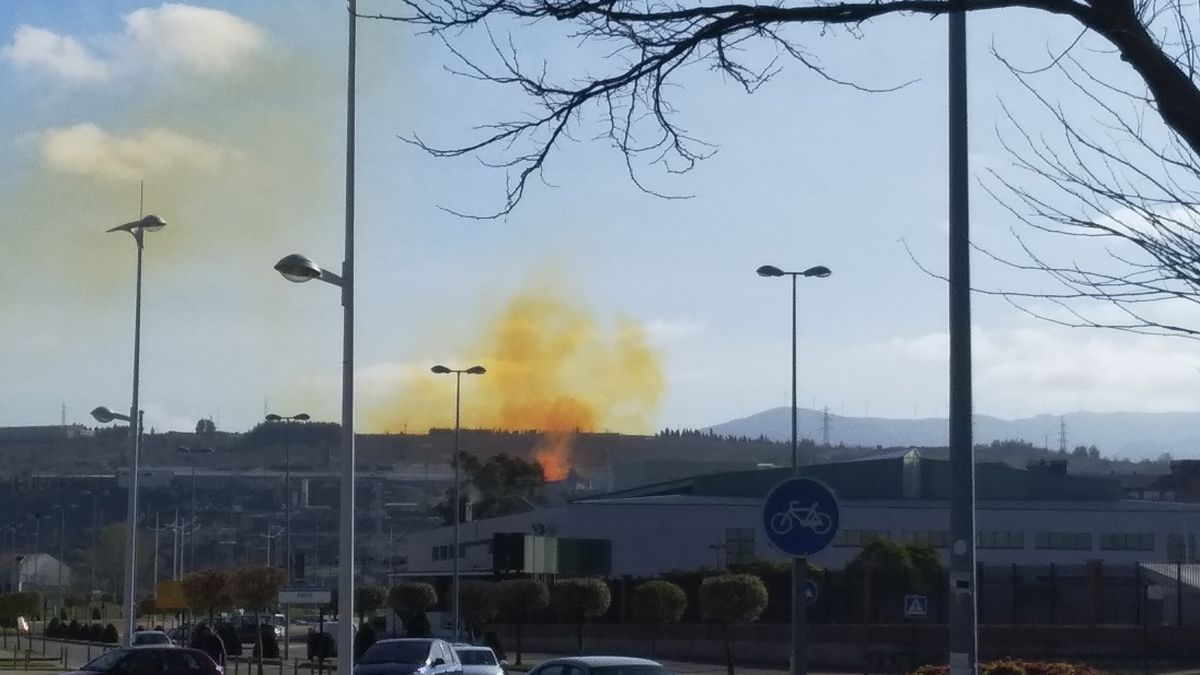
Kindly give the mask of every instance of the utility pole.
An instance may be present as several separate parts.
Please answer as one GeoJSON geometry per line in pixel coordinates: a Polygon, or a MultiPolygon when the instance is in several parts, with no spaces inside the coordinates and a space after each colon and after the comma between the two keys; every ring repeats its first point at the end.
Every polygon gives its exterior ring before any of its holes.
{"type": "Polygon", "coordinates": [[[1060,454],[1066,454],[1068,450],[1067,430],[1065,421],[1065,417],[1060,418],[1059,441],[1059,450],[1060,454]]]}

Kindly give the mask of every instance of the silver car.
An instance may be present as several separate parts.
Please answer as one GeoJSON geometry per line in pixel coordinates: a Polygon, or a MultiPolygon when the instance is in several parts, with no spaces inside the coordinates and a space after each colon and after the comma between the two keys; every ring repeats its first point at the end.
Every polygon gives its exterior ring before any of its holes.
{"type": "Polygon", "coordinates": [[[579,657],[555,659],[543,663],[529,672],[529,675],[673,675],[673,673],[657,662],[641,658],[606,656],[583,656],[579,657]]]}
{"type": "Polygon", "coordinates": [[[453,647],[461,662],[463,675],[505,675],[504,665],[499,661],[491,648],[484,646],[476,646],[456,643],[453,647]]]}

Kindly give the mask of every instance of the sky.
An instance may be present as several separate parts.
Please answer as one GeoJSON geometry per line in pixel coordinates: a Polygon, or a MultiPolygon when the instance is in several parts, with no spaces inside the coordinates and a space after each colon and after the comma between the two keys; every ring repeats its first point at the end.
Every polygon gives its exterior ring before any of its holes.
{"type": "MultiPolygon", "coordinates": [[[[838,77],[880,88],[913,82],[892,93],[867,93],[828,82],[794,63],[751,96],[701,63],[684,70],[671,97],[683,126],[719,150],[684,176],[647,167],[641,176],[652,188],[689,198],[668,201],[642,192],[628,179],[621,154],[600,140],[597,111],[586,112],[512,215],[496,220],[467,220],[448,211],[491,212],[503,204],[505,175],[473,158],[434,159],[401,137],[449,146],[476,138],[478,125],[519,117],[533,106],[517,92],[453,75],[454,58],[440,42],[396,23],[360,20],[357,91],[357,421],[363,431],[412,430],[453,423],[451,381],[428,374],[429,365],[500,364],[481,380],[463,381],[463,424],[498,425],[512,412],[579,399],[595,407],[592,427],[634,433],[714,424],[789,402],[790,291],[786,281],[755,276],[758,265],[831,267],[832,277],[801,281],[799,296],[799,403],[847,415],[933,417],[947,414],[946,287],[914,262],[940,272],[946,255],[945,23],[900,16],[875,22],[858,35],[802,29],[791,31],[838,77]],[[524,349],[510,349],[533,310],[545,312],[524,349]]],[[[342,320],[337,290],[321,284],[289,285],[270,268],[280,256],[298,251],[336,271],[341,263],[345,180],[346,12],[337,0],[176,3],[7,0],[0,22],[0,277],[7,291],[0,298],[0,425],[58,424],[64,405],[68,422],[90,424],[93,406],[128,407],[131,379],[135,247],[127,235],[104,230],[139,217],[139,189],[144,180],[144,212],[161,215],[169,226],[146,236],[141,391],[148,428],[186,430],[208,416],[223,430],[247,430],[269,412],[338,419],[342,320]]],[[[1055,327],[992,297],[975,296],[975,410],[1004,418],[1083,411],[1200,410],[1200,351],[1192,341],[1055,327]]],[[[1011,253],[1016,219],[983,189],[990,169],[1020,180],[1000,140],[1004,104],[1037,133],[1055,133],[1045,115],[990,52],[993,47],[1025,67],[1037,67],[1076,36],[1071,23],[1032,12],[1008,11],[972,17],[969,30],[973,240],[1011,253]]],[[[603,72],[602,50],[566,40],[559,25],[504,27],[526,63],[546,62],[553,73],[603,72]]],[[[974,282],[986,288],[1051,289],[1049,280],[989,265],[977,255],[974,282]]],[[[1095,259],[1073,242],[1045,238],[1041,251],[1064,260],[1095,259]]],[[[1094,52],[1096,73],[1126,83],[1129,75],[1111,54],[1094,52]]],[[[465,34],[458,44],[466,53],[488,58],[481,34],[465,34]]],[[[1044,84],[1068,107],[1085,102],[1051,79],[1044,84]]],[[[362,1],[363,14],[396,10],[399,3],[362,1]]],[[[1193,321],[1188,309],[1165,307],[1164,316],[1193,321]]]]}

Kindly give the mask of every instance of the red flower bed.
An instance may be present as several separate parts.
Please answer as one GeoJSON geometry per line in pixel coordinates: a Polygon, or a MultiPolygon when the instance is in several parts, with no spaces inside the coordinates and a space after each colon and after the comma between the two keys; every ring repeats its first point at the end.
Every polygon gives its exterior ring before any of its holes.
{"type": "MultiPolygon", "coordinates": [[[[979,669],[980,675],[1106,675],[1105,672],[1089,666],[1063,662],[1030,661],[1011,659],[1004,659],[980,663],[979,669]]],[[[910,675],[949,675],[949,666],[945,665],[935,666],[930,665],[919,668],[910,675]]]]}

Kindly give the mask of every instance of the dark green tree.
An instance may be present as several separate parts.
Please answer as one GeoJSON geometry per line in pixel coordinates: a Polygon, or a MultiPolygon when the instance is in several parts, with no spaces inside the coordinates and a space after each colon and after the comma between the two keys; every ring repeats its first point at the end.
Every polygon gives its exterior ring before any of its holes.
{"type": "Polygon", "coordinates": [[[655,653],[658,634],[661,626],[679,621],[687,607],[687,597],[685,591],[679,586],[666,580],[653,580],[640,585],[634,590],[631,603],[633,615],[636,621],[651,625],[653,631],[651,647],[651,653],[655,653]]]}
{"type": "Polygon", "coordinates": [[[611,594],[607,584],[600,578],[569,578],[556,581],[550,590],[550,602],[559,618],[564,621],[574,623],[577,628],[577,648],[579,654],[583,654],[583,624],[602,615],[608,610],[611,603],[611,594]]]}
{"type": "Polygon", "coordinates": [[[373,616],[375,612],[385,607],[388,597],[388,590],[382,587],[371,585],[355,586],[355,597],[354,606],[359,615],[359,623],[365,623],[368,616],[373,616]]]}
{"type": "MultiPolygon", "coordinates": [[[[462,491],[460,507],[460,517],[465,517],[467,499],[471,498],[473,517],[477,519],[499,517],[513,512],[515,506],[523,502],[538,504],[544,503],[543,489],[546,482],[540,464],[502,453],[482,460],[468,453],[461,453],[462,470],[469,488],[462,491]]],[[[448,490],[444,501],[436,505],[434,510],[446,524],[453,524],[453,490],[448,490]]]]}
{"type": "Polygon", "coordinates": [[[387,598],[388,605],[400,616],[404,623],[406,637],[428,637],[431,633],[431,629],[426,612],[436,606],[438,601],[437,591],[430,584],[417,582],[406,582],[397,585],[390,589],[387,598]]]}
{"type": "Polygon", "coordinates": [[[534,579],[514,579],[499,583],[493,593],[493,603],[501,617],[515,624],[516,630],[516,648],[515,665],[522,665],[523,644],[522,640],[523,626],[531,620],[534,614],[546,609],[550,602],[549,590],[542,581],[534,579]]]}
{"type": "Polygon", "coordinates": [[[726,574],[705,579],[701,585],[698,599],[702,615],[707,619],[722,625],[726,656],[727,675],[734,675],[734,665],[729,630],[729,625],[749,623],[756,621],[766,607],[768,600],[767,590],[760,578],[747,574],[726,574]]]}

